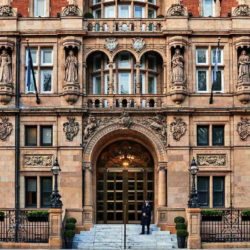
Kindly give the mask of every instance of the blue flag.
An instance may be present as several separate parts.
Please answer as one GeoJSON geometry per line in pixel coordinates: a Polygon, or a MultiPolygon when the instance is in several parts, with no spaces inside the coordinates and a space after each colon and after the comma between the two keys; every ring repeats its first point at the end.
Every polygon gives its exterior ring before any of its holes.
{"type": "Polygon", "coordinates": [[[30,49],[28,46],[28,61],[27,76],[27,85],[28,87],[31,86],[31,75],[33,66],[33,62],[30,49]]]}

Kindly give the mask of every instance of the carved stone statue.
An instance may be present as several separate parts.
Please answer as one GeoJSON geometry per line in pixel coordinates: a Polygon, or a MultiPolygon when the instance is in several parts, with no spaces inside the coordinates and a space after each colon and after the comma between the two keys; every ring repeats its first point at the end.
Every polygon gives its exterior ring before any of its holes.
{"type": "Polygon", "coordinates": [[[184,80],[184,58],[181,54],[181,53],[180,49],[176,49],[175,52],[175,53],[172,59],[172,82],[183,82],[184,80]]]}
{"type": "Polygon", "coordinates": [[[8,55],[6,50],[2,50],[2,54],[0,56],[0,82],[8,83],[12,83],[12,79],[11,64],[11,57],[8,55]]]}
{"type": "Polygon", "coordinates": [[[69,53],[69,55],[66,60],[65,67],[66,70],[65,79],[66,82],[72,82],[77,83],[78,81],[77,66],[78,66],[77,62],[77,58],[74,55],[74,54],[73,50],[70,50],[69,53]]]}
{"type": "Polygon", "coordinates": [[[84,130],[84,135],[83,135],[85,140],[89,138],[95,131],[97,127],[97,121],[95,117],[96,116],[90,115],[88,119],[87,125],[84,130]]]}
{"type": "Polygon", "coordinates": [[[243,50],[240,57],[239,58],[239,81],[241,82],[245,81],[243,82],[249,82],[249,66],[250,60],[248,55],[247,55],[245,50],[243,50]]]}
{"type": "Polygon", "coordinates": [[[123,111],[122,115],[119,117],[119,121],[120,119],[119,123],[125,128],[129,128],[132,122],[131,118],[127,112],[123,111]]]}

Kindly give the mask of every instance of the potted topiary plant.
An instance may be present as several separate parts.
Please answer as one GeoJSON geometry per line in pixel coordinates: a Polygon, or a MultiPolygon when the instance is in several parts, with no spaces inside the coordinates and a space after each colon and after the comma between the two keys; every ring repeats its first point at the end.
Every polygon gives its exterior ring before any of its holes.
{"type": "Polygon", "coordinates": [[[250,210],[243,210],[242,213],[242,221],[250,221],[250,210]]]}
{"type": "Polygon", "coordinates": [[[85,13],[84,16],[84,18],[89,19],[89,18],[93,18],[93,14],[91,13],[85,13]]]}
{"type": "Polygon", "coordinates": [[[183,223],[177,223],[175,229],[176,227],[177,232],[179,230],[186,230],[186,225],[183,223]]]}
{"type": "Polygon", "coordinates": [[[187,230],[182,229],[177,231],[177,236],[178,248],[184,248],[185,246],[186,238],[188,235],[188,234],[187,230]]]}
{"type": "Polygon", "coordinates": [[[4,212],[0,211],[0,221],[4,221],[4,212]]]}
{"type": "Polygon", "coordinates": [[[72,249],[73,241],[73,239],[75,235],[75,230],[76,226],[75,225],[77,221],[75,218],[71,217],[70,217],[66,219],[65,231],[64,233],[66,245],[67,249],[72,249]]]}
{"type": "Polygon", "coordinates": [[[184,223],[185,221],[184,217],[178,216],[176,217],[175,217],[174,221],[176,224],[179,223],[184,223]]]}
{"type": "Polygon", "coordinates": [[[220,210],[202,210],[201,213],[202,217],[202,221],[222,221],[222,211],[220,210]]]}
{"type": "Polygon", "coordinates": [[[29,222],[48,222],[49,214],[49,212],[47,211],[32,211],[27,213],[27,217],[29,222]]]}

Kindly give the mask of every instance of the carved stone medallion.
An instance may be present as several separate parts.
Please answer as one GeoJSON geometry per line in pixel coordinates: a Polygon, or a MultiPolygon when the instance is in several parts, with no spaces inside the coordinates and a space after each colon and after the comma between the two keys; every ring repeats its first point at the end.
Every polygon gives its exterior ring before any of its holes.
{"type": "Polygon", "coordinates": [[[1,6],[0,7],[0,16],[4,17],[9,16],[13,16],[13,11],[11,6],[9,5],[3,5],[1,6]]]}
{"type": "Polygon", "coordinates": [[[65,133],[67,140],[72,141],[73,141],[73,138],[78,134],[79,128],[79,123],[77,122],[75,122],[75,118],[73,117],[67,117],[68,121],[63,124],[63,130],[65,133]]]}
{"type": "Polygon", "coordinates": [[[52,155],[46,156],[42,156],[43,155],[39,156],[24,156],[24,167],[51,167],[52,165],[52,155]]]}
{"type": "Polygon", "coordinates": [[[5,117],[1,117],[2,122],[0,122],[0,139],[4,141],[6,141],[6,139],[11,133],[13,129],[13,127],[12,123],[8,122],[9,120],[9,118],[5,117]]]}
{"type": "Polygon", "coordinates": [[[133,40],[132,47],[136,52],[140,52],[145,46],[145,40],[142,38],[134,38],[133,37],[132,42],[133,40]]]}
{"type": "Polygon", "coordinates": [[[183,5],[179,4],[172,4],[170,8],[169,8],[167,12],[167,16],[184,16],[185,14],[185,7],[184,9],[183,5]]]}
{"type": "Polygon", "coordinates": [[[105,44],[106,49],[110,51],[111,52],[112,52],[117,48],[118,42],[116,38],[107,38],[106,41],[106,46],[105,44]]]}
{"type": "Polygon", "coordinates": [[[81,14],[81,12],[77,5],[73,4],[68,4],[70,5],[67,5],[64,9],[62,13],[63,16],[80,16],[81,14]]]}
{"type": "Polygon", "coordinates": [[[119,124],[121,124],[123,128],[124,128],[128,129],[132,122],[131,118],[128,113],[128,112],[123,111],[122,115],[119,117],[119,124]]]}
{"type": "Polygon", "coordinates": [[[238,6],[234,11],[234,15],[237,16],[250,16],[250,9],[248,5],[238,5],[238,6]]]}
{"type": "Polygon", "coordinates": [[[240,121],[237,125],[237,132],[238,132],[241,139],[243,140],[247,140],[247,139],[250,134],[250,122],[248,118],[245,118],[241,117],[241,123],[240,121]]]}
{"type": "Polygon", "coordinates": [[[225,166],[226,164],[226,155],[198,155],[197,157],[198,165],[201,166],[206,166],[210,165],[217,166],[225,166]]]}
{"type": "Polygon", "coordinates": [[[183,123],[183,118],[179,117],[174,117],[174,119],[175,121],[170,124],[170,131],[173,135],[174,140],[179,141],[180,139],[185,133],[187,129],[187,125],[184,121],[183,123]]]}

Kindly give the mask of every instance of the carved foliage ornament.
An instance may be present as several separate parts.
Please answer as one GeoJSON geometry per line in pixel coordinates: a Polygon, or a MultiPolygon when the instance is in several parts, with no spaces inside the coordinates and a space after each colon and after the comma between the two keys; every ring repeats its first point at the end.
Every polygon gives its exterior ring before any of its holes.
{"type": "Polygon", "coordinates": [[[183,123],[183,118],[179,117],[174,117],[174,119],[175,121],[170,124],[170,131],[173,135],[174,140],[179,141],[180,141],[180,139],[185,133],[187,129],[187,125],[184,121],[183,123]]]}
{"type": "Polygon", "coordinates": [[[108,38],[106,39],[106,43],[105,47],[108,51],[112,52],[117,48],[118,42],[116,38],[108,38]]]}
{"type": "Polygon", "coordinates": [[[63,124],[63,131],[65,132],[67,140],[72,141],[73,141],[73,138],[78,134],[79,128],[79,123],[77,122],[75,122],[75,118],[71,117],[67,117],[68,121],[63,124]]]}
{"type": "Polygon", "coordinates": [[[66,6],[63,11],[62,15],[65,16],[80,16],[81,14],[81,12],[77,5],[73,4],[70,4],[66,6]]]}
{"type": "Polygon", "coordinates": [[[49,156],[25,156],[24,159],[24,166],[27,167],[51,167],[52,165],[52,157],[51,155],[49,156]]]}
{"type": "Polygon", "coordinates": [[[238,5],[238,6],[234,11],[234,15],[237,16],[250,16],[250,9],[248,5],[238,5]]]}
{"type": "Polygon", "coordinates": [[[132,47],[136,52],[140,52],[145,46],[145,40],[142,38],[133,38],[132,41],[133,41],[132,43],[132,47]]]}
{"type": "Polygon", "coordinates": [[[6,139],[11,133],[13,129],[13,127],[12,123],[8,122],[9,120],[9,118],[5,117],[1,117],[2,122],[0,122],[0,139],[4,141],[6,140],[6,139]]]}
{"type": "Polygon", "coordinates": [[[206,166],[210,165],[217,166],[225,166],[226,164],[226,156],[224,155],[198,155],[197,157],[198,165],[201,166],[206,166]]]}
{"type": "Polygon", "coordinates": [[[241,139],[243,140],[247,140],[248,136],[250,136],[250,122],[248,118],[245,118],[241,117],[241,123],[240,121],[237,125],[237,132],[238,132],[241,139]]]}
{"type": "Polygon", "coordinates": [[[170,8],[169,8],[167,12],[167,16],[184,16],[185,14],[185,7],[184,9],[183,5],[179,4],[172,4],[170,8]]]}
{"type": "Polygon", "coordinates": [[[13,11],[11,6],[9,5],[3,5],[1,6],[0,7],[0,16],[4,17],[5,16],[13,16],[13,11]]]}

